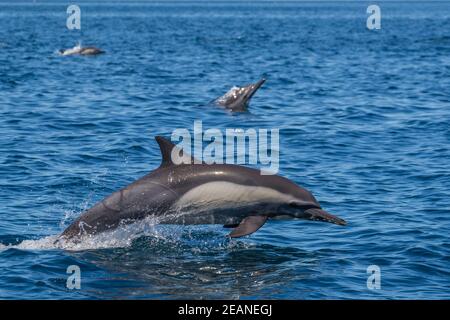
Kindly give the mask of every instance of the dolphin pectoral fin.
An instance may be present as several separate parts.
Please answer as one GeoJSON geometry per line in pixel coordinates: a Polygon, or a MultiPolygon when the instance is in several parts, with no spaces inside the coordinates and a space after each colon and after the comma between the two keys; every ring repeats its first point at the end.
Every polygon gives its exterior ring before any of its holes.
{"type": "Polygon", "coordinates": [[[253,233],[263,226],[266,221],[267,221],[268,217],[266,216],[259,215],[257,216],[249,216],[243,219],[241,222],[229,235],[231,238],[235,238],[245,236],[253,233]]]}

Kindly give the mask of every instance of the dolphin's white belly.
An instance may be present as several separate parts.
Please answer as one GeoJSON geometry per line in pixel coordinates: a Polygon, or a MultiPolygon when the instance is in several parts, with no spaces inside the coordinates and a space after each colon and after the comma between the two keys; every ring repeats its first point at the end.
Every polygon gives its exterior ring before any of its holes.
{"type": "Polygon", "coordinates": [[[225,181],[207,182],[190,190],[177,200],[171,208],[179,214],[179,222],[187,224],[207,223],[218,224],[230,224],[237,223],[250,213],[264,213],[258,211],[261,209],[269,210],[289,201],[293,199],[292,196],[281,193],[276,190],[265,187],[241,185],[225,181]]]}
{"type": "Polygon", "coordinates": [[[81,47],[77,46],[76,47],[69,49],[65,50],[62,54],[64,56],[79,54],[81,51],[81,47]]]}

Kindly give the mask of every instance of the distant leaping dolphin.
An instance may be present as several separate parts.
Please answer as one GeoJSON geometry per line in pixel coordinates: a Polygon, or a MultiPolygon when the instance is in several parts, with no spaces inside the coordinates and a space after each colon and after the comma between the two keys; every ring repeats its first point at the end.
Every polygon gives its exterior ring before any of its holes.
{"type": "Polygon", "coordinates": [[[69,49],[63,49],[59,50],[60,55],[66,56],[71,55],[96,55],[104,53],[104,51],[98,48],[92,46],[84,47],[80,46],[82,45],[78,45],[74,47],[69,49]]]}
{"type": "Polygon", "coordinates": [[[222,106],[233,111],[245,111],[248,107],[250,100],[259,88],[263,85],[266,80],[263,78],[255,83],[243,86],[244,87],[234,87],[229,90],[226,94],[214,100],[215,104],[222,106]]]}

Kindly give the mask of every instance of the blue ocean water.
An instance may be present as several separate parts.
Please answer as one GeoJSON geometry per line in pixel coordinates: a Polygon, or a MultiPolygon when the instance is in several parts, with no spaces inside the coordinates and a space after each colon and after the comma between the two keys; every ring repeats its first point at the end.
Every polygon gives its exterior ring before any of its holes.
{"type": "Polygon", "coordinates": [[[118,2],[77,1],[82,11],[81,31],[66,29],[67,2],[0,2],[0,299],[210,298],[253,299],[450,299],[450,6],[448,2],[381,2],[382,28],[373,32],[366,28],[368,2],[118,2]],[[154,135],[169,136],[175,128],[192,128],[195,120],[202,120],[204,128],[280,128],[280,173],[312,191],[324,208],[349,222],[346,227],[308,221],[271,221],[247,239],[227,240],[222,226],[172,227],[153,226],[147,236],[135,238],[126,232],[66,250],[53,246],[54,237],[87,207],[159,166],[160,158],[154,135]],[[254,96],[249,112],[232,113],[206,104],[233,86],[252,82],[262,76],[268,77],[265,86],[254,96]],[[97,57],[60,57],[56,50],[73,46],[78,42],[103,48],[107,53],[97,57]],[[66,289],[67,266],[76,264],[81,270],[81,290],[66,289]],[[381,271],[381,290],[367,288],[367,266],[378,265],[381,271]]]}

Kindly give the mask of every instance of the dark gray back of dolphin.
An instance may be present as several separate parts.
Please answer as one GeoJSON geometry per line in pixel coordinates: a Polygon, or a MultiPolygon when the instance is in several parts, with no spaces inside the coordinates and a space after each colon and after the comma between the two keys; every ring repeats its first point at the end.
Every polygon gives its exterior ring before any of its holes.
{"type": "Polygon", "coordinates": [[[235,228],[231,233],[230,237],[237,237],[249,234],[260,228],[268,218],[288,215],[295,218],[324,221],[344,225],[345,221],[322,210],[319,203],[310,192],[287,179],[276,175],[261,175],[259,170],[236,165],[224,164],[194,164],[191,156],[191,163],[175,165],[171,157],[174,144],[161,137],[155,137],[161,149],[162,161],[160,167],[122,189],[113,193],[85,212],[62,233],[62,238],[71,238],[86,234],[94,234],[116,228],[121,224],[141,220],[149,216],[164,217],[159,223],[198,224],[208,224],[213,223],[235,228]]]}
{"type": "Polygon", "coordinates": [[[92,47],[92,46],[90,47],[83,47],[80,52],[81,55],[96,55],[105,53],[106,52],[96,47],[92,47]]]}
{"type": "Polygon", "coordinates": [[[258,81],[258,82],[241,87],[235,87],[230,90],[224,95],[213,101],[217,104],[233,111],[245,111],[248,107],[250,101],[253,96],[259,88],[263,85],[266,80],[263,78],[258,81]]]}
{"type": "Polygon", "coordinates": [[[60,55],[65,55],[69,56],[76,55],[81,55],[88,56],[97,55],[105,53],[106,52],[94,46],[82,47],[79,45],[76,46],[68,49],[60,49],[59,52],[60,55]]]}

